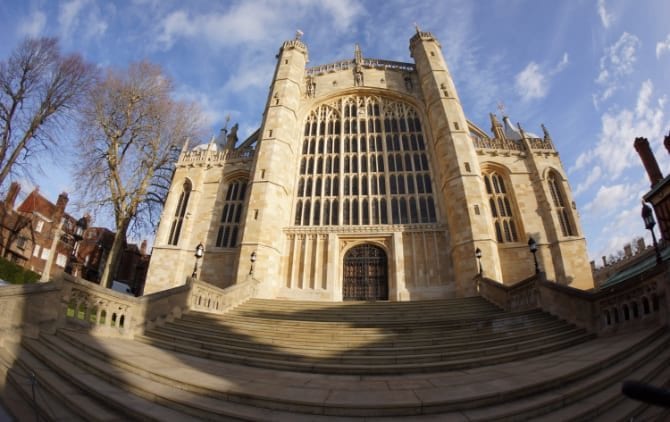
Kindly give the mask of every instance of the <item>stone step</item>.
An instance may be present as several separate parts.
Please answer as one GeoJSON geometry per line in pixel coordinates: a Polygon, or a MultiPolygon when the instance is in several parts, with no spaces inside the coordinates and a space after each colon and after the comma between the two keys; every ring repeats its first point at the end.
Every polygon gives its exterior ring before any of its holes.
{"type": "Polygon", "coordinates": [[[438,332],[449,333],[504,332],[505,330],[531,326],[536,323],[543,324],[549,321],[559,321],[555,317],[542,313],[535,313],[530,315],[472,321],[453,324],[448,322],[440,324],[426,324],[419,326],[407,326],[400,324],[377,326],[371,325],[340,325],[334,326],[329,323],[308,322],[296,323],[287,326],[269,321],[259,321],[251,318],[236,320],[229,320],[221,319],[216,321],[186,319],[175,320],[172,324],[181,326],[187,329],[202,329],[215,331],[218,327],[226,331],[247,331],[256,332],[262,335],[273,335],[277,333],[287,333],[293,336],[306,335],[310,337],[322,335],[339,338],[345,334],[355,338],[372,336],[377,337],[381,333],[393,333],[405,336],[421,336],[438,332]]]}
{"type": "Polygon", "coordinates": [[[550,341],[524,349],[522,343],[513,351],[502,351],[496,354],[490,353],[472,358],[459,353],[447,353],[422,356],[375,357],[371,356],[361,356],[351,357],[343,356],[324,359],[305,356],[267,353],[264,357],[259,357],[216,350],[205,349],[195,346],[152,338],[145,336],[137,336],[136,341],[183,353],[215,360],[264,368],[332,374],[368,375],[375,374],[402,374],[418,372],[431,372],[462,369],[507,362],[558,350],[584,342],[592,338],[589,334],[581,333],[565,339],[550,341]]]}
{"type": "Polygon", "coordinates": [[[179,322],[186,324],[190,323],[194,325],[223,323],[236,325],[243,324],[251,326],[284,328],[294,330],[304,327],[311,329],[327,329],[350,328],[354,327],[361,330],[380,328],[396,328],[401,331],[414,331],[431,330],[436,328],[453,329],[464,327],[475,327],[484,328],[488,326],[495,327],[502,329],[507,324],[517,324],[538,319],[545,319],[556,318],[537,310],[516,313],[499,313],[486,315],[480,314],[468,318],[450,319],[445,318],[428,321],[417,321],[402,319],[394,321],[323,321],[292,319],[284,320],[277,318],[246,317],[232,314],[215,315],[199,312],[190,312],[183,315],[179,322]]]}
{"type": "Polygon", "coordinates": [[[584,334],[584,330],[569,326],[563,326],[561,330],[547,331],[536,330],[523,336],[499,338],[486,337],[486,340],[476,341],[477,340],[419,346],[409,346],[385,347],[374,342],[354,345],[349,344],[331,343],[326,344],[314,342],[306,345],[284,345],[268,344],[265,338],[252,339],[234,344],[227,339],[214,336],[205,337],[197,335],[188,336],[183,330],[175,332],[163,327],[145,333],[146,338],[177,343],[195,348],[222,351],[256,357],[267,357],[294,358],[303,355],[307,357],[320,357],[331,360],[336,353],[353,359],[358,356],[383,358],[393,356],[398,363],[405,359],[419,362],[431,357],[437,360],[444,360],[458,356],[479,355],[486,355],[512,351],[520,348],[529,347],[556,340],[563,340],[584,334]]]}
{"type": "Polygon", "coordinates": [[[180,324],[169,323],[148,332],[150,334],[160,334],[187,341],[197,340],[213,344],[221,343],[244,347],[254,347],[259,349],[290,348],[296,348],[301,350],[317,348],[321,350],[340,350],[347,347],[350,353],[359,350],[363,353],[378,350],[392,350],[451,349],[460,349],[470,345],[481,347],[492,346],[514,340],[521,340],[534,338],[539,333],[546,335],[555,334],[572,330],[575,328],[558,320],[552,320],[528,327],[521,327],[515,330],[510,329],[494,335],[474,332],[441,333],[429,333],[425,336],[408,339],[404,336],[385,337],[375,340],[373,347],[368,345],[367,339],[345,339],[340,336],[333,335],[319,343],[316,338],[308,336],[303,337],[278,335],[259,337],[259,341],[249,333],[237,332],[232,332],[233,327],[227,331],[218,326],[210,329],[191,327],[184,327],[180,324]]]}
{"type": "Polygon", "coordinates": [[[553,353],[504,364],[471,370],[404,376],[353,377],[316,374],[301,374],[279,371],[257,369],[215,362],[177,354],[121,339],[105,339],[104,343],[97,339],[77,333],[63,332],[47,341],[58,343],[74,357],[81,355],[99,365],[108,365],[108,375],[115,376],[122,382],[144,383],[139,377],[171,387],[150,386],[160,402],[174,400],[176,407],[197,406],[204,412],[199,400],[190,400],[188,392],[211,398],[282,411],[273,414],[277,420],[304,420],[305,415],[312,420],[330,420],[329,415],[352,416],[402,416],[413,415],[412,419],[429,420],[510,420],[524,419],[557,410],[564,403],[583,402],[586,407],[591,406],[585,399],[629,376],[666,363],[670,340],[667,332],[647,331],[624,337],[599,339],[553,353]],[[183,395],[168,399],[162,395],[174,394],[173,388],[184,391],[183,395]],[[62,345],[68,337],[73,345],[62,345]],[[299,413],[286,415],[290,411],[299,413]]]}
{"type": "Polygon", "coordinates": [[[122,417],[93,399],[84,392],[74,386],[50,369],[48,365],[20,344],[11,342],[8,347],[0,350],[3,362],[13,362],[8,370],[8,375],[15,389],[32,408],[23,417],[35,418],[34,397],[41,419],[48,420],[77,421],[95,420],[104,421],[122,421],[122,417]]]}
{"type": "MultiPolygon", "coordinates": [[[[83,353],[63,353],[63,349],[39,340],[23,338],[22,347],[35,357],[44,366],[41,372],[53,374],[52,379],[59,382],[49,385],[51,389],[61,388],[65,391],[79,391],[76,395],[72,394],[72,399],[85,398],[85,403],[75,402],[77,412],[87,420],[119,421],[126,420],[163,421],[181,421],[193,420],[182,413],[156,403],[151,395],[139,396],[136,390],[122,388],[109,382],[106,378],[100,376],[100,372],[95,371],[95,367],[80,365],[88,356],[83,353]],[[109,407],[106,413],[101,413],[102,403],[109,407]]],[[[132,373],[123,370],[122,374],[124,378],[133,377],[132,373]]]]}

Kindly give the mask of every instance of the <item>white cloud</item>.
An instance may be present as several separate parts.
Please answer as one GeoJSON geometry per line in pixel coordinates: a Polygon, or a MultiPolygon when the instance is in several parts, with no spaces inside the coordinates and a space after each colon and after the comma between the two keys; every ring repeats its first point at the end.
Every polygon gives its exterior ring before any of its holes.
{"type": "Polygon", "coordinates": [[[68,36],[73,30],[78,23],[79,19],[79,14],[87,2],[87,0],[71,0],[68,2],[61,4],[59,8],[58,21],[60,25],[61,32],[64,36],[68,36]]]}
{"type": "Polygon", "coordinates": [[[609,28],[612,22],[613,17],[611,13],[609,13],[606,9],[605,0],[598,0],[597,6],[598,10],[598,14],[600,18],[602,24],[604,28],[609,28]]]}
{"type": "Polygon", "coordinates": [[[41,35],[46,25],[47,18],[45,13],[36,9],[30,16],[23,20],[19,24],[18,31],[21,36],[36,37],[41,35]]]}
{"type": "Polygon", "coordinates": [[[656,55],[659,60],[661,56],[661,55],[665,53],[670,53],[670,34],[668,34],[668,35],[664,41],[661,41],[656,44],[656,55]]]}
{"type": "Polygon", "coordinates": [[[637,59],[636,56],[637,49],[640,45],[640,40],[634,35],[624,32],[620,38],[612,45],[606,49],[600,61],[600,71],[595,82],[603,87],[602,92],[594,95],[594,102],[597,107],[599,103],[611,97],[620,87],[621,80],[626,76],[632,73],[634,69],[634,65],[637,59]]]}
{"type": "Polygon", "coordinates": [[[101,17],[97,4],[93,3],[89,0],[71,0],[60,5],[58,15],[58,22],[60,26],[61,37],[66,40],[71,39],[75,33],[84,40],[89,40],[94,38],[98,38],[105,34],[108,28],[107,22],[101,17]]]}
{"type": "Polygon", "coordinates": [[[274,3],[261,0],[250,0],[235,4],[223,13],[219,12],[210,12],[206,14],[193,14],[180,10],[171,13],[160,21],[157,40],[162,48],[169,49],[180,38],[201,37],[213,45],[222,46],[230,46],[239,44],[276,42],[279,36],[285,36],[286,25],[314,14],[321,14],[333,24],[333,30],[340,32],[348,28],[354,20],[363,10],[361,6],[348,0],[330,0],[319,2],[300,0],[294,2],[293,7],[283,6],[279,7],[274,3]]]}
{"type": "Polygon", "coordinates": [[[596,165],[591,170],[588,175],[586,179],[578,184],[573,193],[575,197],[578,196],[585,191],[595,183],[599,180],[602,174],[602,171],[600,167],[596,165]]]}
{"type": "Polygon", "coordinates": [[[530,62],[515,78],[515,85],[518,93],[524,101],[546,97],[548,91],[546,79],[540,70],[539,65],[534,62],[530,62]]]}
{"type": "Polygon", "coordinates": [[[602,216],[605,216],[620,208],[621,204],[627,204],[634,196],[632,195],[638,193],[636,187],[629,184],[616,184],[609,186],[600,186],[600,187],[593,200],[584,206],[584,211],[602,216]]]}
{"type": "Polygon", "coordinates": [[[519,73],[515,76],[515,86],[518,94],[524,102],[534,99],[544,98],[548,94],[550,82],[549,78],[559,73],[565,69],[569,62],[568,54],[566,51],[556,66],[544,73],[538,64],[532,61],[519,73]]]}

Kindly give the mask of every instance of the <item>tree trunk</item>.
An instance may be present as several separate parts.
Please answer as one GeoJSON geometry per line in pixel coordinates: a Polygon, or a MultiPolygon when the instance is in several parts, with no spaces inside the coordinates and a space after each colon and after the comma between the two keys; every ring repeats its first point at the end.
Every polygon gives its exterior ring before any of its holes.
{"type": "Polygon", "coordinates": [[[116,270],[123,254],[126,241],[126,233],[130,223],[130,219],[124,219],[117,225],[114,240],[105,264],[100,284],[108,288],[112,288],[112,283],[116,274],[116,270]]]}

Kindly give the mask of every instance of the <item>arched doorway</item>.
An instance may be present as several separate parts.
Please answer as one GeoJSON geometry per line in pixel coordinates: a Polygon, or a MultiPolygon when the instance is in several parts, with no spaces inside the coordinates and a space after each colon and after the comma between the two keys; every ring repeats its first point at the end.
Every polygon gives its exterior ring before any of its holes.
{"type": "Polygon", "coordinates": [[[388,296],[387,257],[385,251],[380,247],[369,244],[364,244],[351,249],[344,255],[343,282],[343,300],[387,300],[388,296]]]}

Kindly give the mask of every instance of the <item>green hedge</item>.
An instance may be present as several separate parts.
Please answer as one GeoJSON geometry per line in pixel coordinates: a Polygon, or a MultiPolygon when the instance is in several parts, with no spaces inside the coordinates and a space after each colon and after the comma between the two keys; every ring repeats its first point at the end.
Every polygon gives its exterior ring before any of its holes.
{"type": "Polygon", "coordinates": [[[24,268],[3,258],[0,258],[0,278],[10,283],[15,284],[35,283],[40,279],[40,275],[34,272],[24,268]]]}

